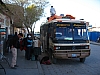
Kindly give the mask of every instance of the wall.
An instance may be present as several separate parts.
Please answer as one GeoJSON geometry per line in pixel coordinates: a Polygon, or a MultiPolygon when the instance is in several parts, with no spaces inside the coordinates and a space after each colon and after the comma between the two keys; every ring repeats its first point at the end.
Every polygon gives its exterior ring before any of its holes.
{"type": "Polygon", "coordinates": [[[92,41],[97,42],[98,37],[100,36],[100,32],[94,32],[96,31],[93,32],[89,32],[89,37],[91,42],[92,41]]]}

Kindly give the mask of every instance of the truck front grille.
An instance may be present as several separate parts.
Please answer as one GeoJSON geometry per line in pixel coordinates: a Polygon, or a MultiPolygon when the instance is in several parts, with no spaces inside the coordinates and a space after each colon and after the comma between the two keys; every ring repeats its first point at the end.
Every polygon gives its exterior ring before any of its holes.
{"type": "Polygon", "coordinates": [[[59,50],[68,50],[81,49],[86,49],[86,46],[60,46],[59,50]]]}

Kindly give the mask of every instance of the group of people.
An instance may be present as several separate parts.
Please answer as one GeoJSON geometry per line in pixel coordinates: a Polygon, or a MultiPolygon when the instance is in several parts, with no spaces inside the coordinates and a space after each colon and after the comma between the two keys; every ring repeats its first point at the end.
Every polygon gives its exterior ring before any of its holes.
{"type": "Polygon", "coordinates": [[[32,37],[32,34],[27,34],[27,37],[23,37],[23,35],[24,34],[20,33],[18,35],[16,31],[14,36],[13,34],[11,41],[10,39],[10,47],[12,54],[13,58],[12,56],[11,69],[16,69],[17,66],[18,68],[17,62],[16,64],[17,58],[17,50],[22,50],[20,51],[25,50],[25,59],[29,60],[32,59],[32,55],[36,56],[35,57],[35,60],[38,60],[38,55],[41,55],[41,43],[39,39],[40,38],[34,37],[32,37]]]}
{"type": "MultiPolygon", "coordinates": [[[[23,38],[23,34],[21,33],[17,34],[17,32],[15,32],[15,36],[14,34],[10,40],[10,41],[9,45],[12,53],[13,58],[12,56],[11,68],[13,69],[17,69],[15,68],[18,67],[17,62],[16,64],[17,58],[17,51],[18,49],[22,50],[20,51],[25,50],[25,59],[29,60],[32,59],[32,55],[36,56],[35,57],[35,60],[38,60],[38,55],[41,55],[41,43],[39,39],[40,38],[34,37],[32,37],[32,34],[27,34],[27,37],[23,38]]],[[[54,9],[52,5],[50,10],[51,16],[55,15],[56,13],[55,9],[54,9]]]]}

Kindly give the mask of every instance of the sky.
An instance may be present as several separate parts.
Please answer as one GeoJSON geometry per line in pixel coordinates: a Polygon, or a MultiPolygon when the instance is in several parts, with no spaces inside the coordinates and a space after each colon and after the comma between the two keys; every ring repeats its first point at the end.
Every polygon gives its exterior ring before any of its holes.
{"type": "Polygon", "coordinates": [[[45,16],[47,16],[42,18],[38,21],[37,22],[35,26],[34,32],[35,30],[35,32],[40,31],[40,26],[42,22],[46,22],[47,17],[51,16],[50,15],[50,9],[52,5],[54,7],[56,11],[56,15],[65,14],[63,15],[69,14],[73,16],[77,19],[83,19],[88,22],[89,22],[90,25],[92,25],[92,27],[100,27],[100,0],[49,0],[49,4],[51,4],[49,6],[45,8],[45,14],[46,12],[45,16]]]}

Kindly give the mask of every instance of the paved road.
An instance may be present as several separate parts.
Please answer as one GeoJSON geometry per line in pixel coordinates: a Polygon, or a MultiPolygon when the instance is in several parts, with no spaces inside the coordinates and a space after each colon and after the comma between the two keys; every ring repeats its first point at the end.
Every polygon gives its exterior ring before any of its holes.
{"type": "Polygon", "coordinates": [[[58,59],[57,64],[47,65],[41,64],[43,71],[45,75],[100,75],[100,46],[96,45],[92,45],[91,43],[91,55],[88,57],[87,57],[85,62],[83,63],[79,62],[79,59],[64,60],[59,60],[58,59]]]}

